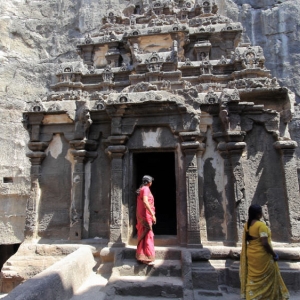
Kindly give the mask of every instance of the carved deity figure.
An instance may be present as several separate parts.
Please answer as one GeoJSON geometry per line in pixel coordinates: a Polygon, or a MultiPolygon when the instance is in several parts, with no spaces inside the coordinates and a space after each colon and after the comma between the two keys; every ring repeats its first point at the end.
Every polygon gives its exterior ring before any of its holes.
{"type": "Polygon", "coordinates": [[[112,82],[114,78],[114,75],[112,71],[111,70],[111,66],[109,66],[103,71],[102,75],[104,83],[105,82],[112,82]]]}
{"type": "Polygon", "coordinates": [[[87,139],[88,132],[90,125],[91,127],[92,122],[89,111],[86,101],[77,101],[76,104],[77,107],[75,121],[75,128],[74,139],[87,139]]]}

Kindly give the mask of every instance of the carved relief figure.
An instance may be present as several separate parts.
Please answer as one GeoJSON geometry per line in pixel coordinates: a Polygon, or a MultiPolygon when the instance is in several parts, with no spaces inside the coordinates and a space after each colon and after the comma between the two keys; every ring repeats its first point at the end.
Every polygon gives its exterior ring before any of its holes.
{"type": "Polygon", "coordinates": [[[89,111],[89,107],[87,105],[86,101],[77,101],[76,103],[77,107],[75,121],[75,128],[74,139],[87,139],[88,131],[89,127],[91,126],[92,122],[89,111]]]}

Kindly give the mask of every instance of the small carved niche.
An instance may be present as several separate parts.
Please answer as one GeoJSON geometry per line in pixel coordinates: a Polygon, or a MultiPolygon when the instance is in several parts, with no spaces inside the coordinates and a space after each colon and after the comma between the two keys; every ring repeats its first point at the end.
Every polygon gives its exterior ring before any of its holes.
{"type": "Polygon", "coordinates": [[[3,183],[13,183],[13,177],[3,177],[3,183]]]}

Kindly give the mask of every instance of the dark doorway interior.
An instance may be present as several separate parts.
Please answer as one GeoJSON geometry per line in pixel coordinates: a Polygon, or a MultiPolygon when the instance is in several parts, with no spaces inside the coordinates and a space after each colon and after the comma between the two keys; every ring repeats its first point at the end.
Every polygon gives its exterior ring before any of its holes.
{"type": "Polygon", "coordinates": [[[0,270],[2,269],[3,265],[10,257],[16,253],[20,245],[21,244],[11,244],[9,245],[0,245],[0,270]]]}
{"type": "Polygon", "coordinates": [[[176,202],[176,191],[175,168],[175,156],[173,152],[154,152],[150,153],[138,153],[134,154],[134,162],[136,174],[136,188],[141,184],[141,180],[144,175],[150,175],[155,178],[151,187],[151,191],[154,197],[155,201],[157,224],[152,227],[155,235],[177,235],[176,202]]]}

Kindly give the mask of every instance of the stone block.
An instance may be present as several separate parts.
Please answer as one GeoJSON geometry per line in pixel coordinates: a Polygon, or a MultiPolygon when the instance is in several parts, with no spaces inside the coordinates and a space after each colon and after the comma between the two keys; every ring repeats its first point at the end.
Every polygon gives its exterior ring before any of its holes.
{"type": "Polygon", "coordinates": [[[56,299],[67,300],[71,298],[76,290],[77,290],[92,272],[95,262],[90,248],[83,245],[82,247],[37,275],[18,286],[3,299],[8,300],[24,300],[56,299]]]}

